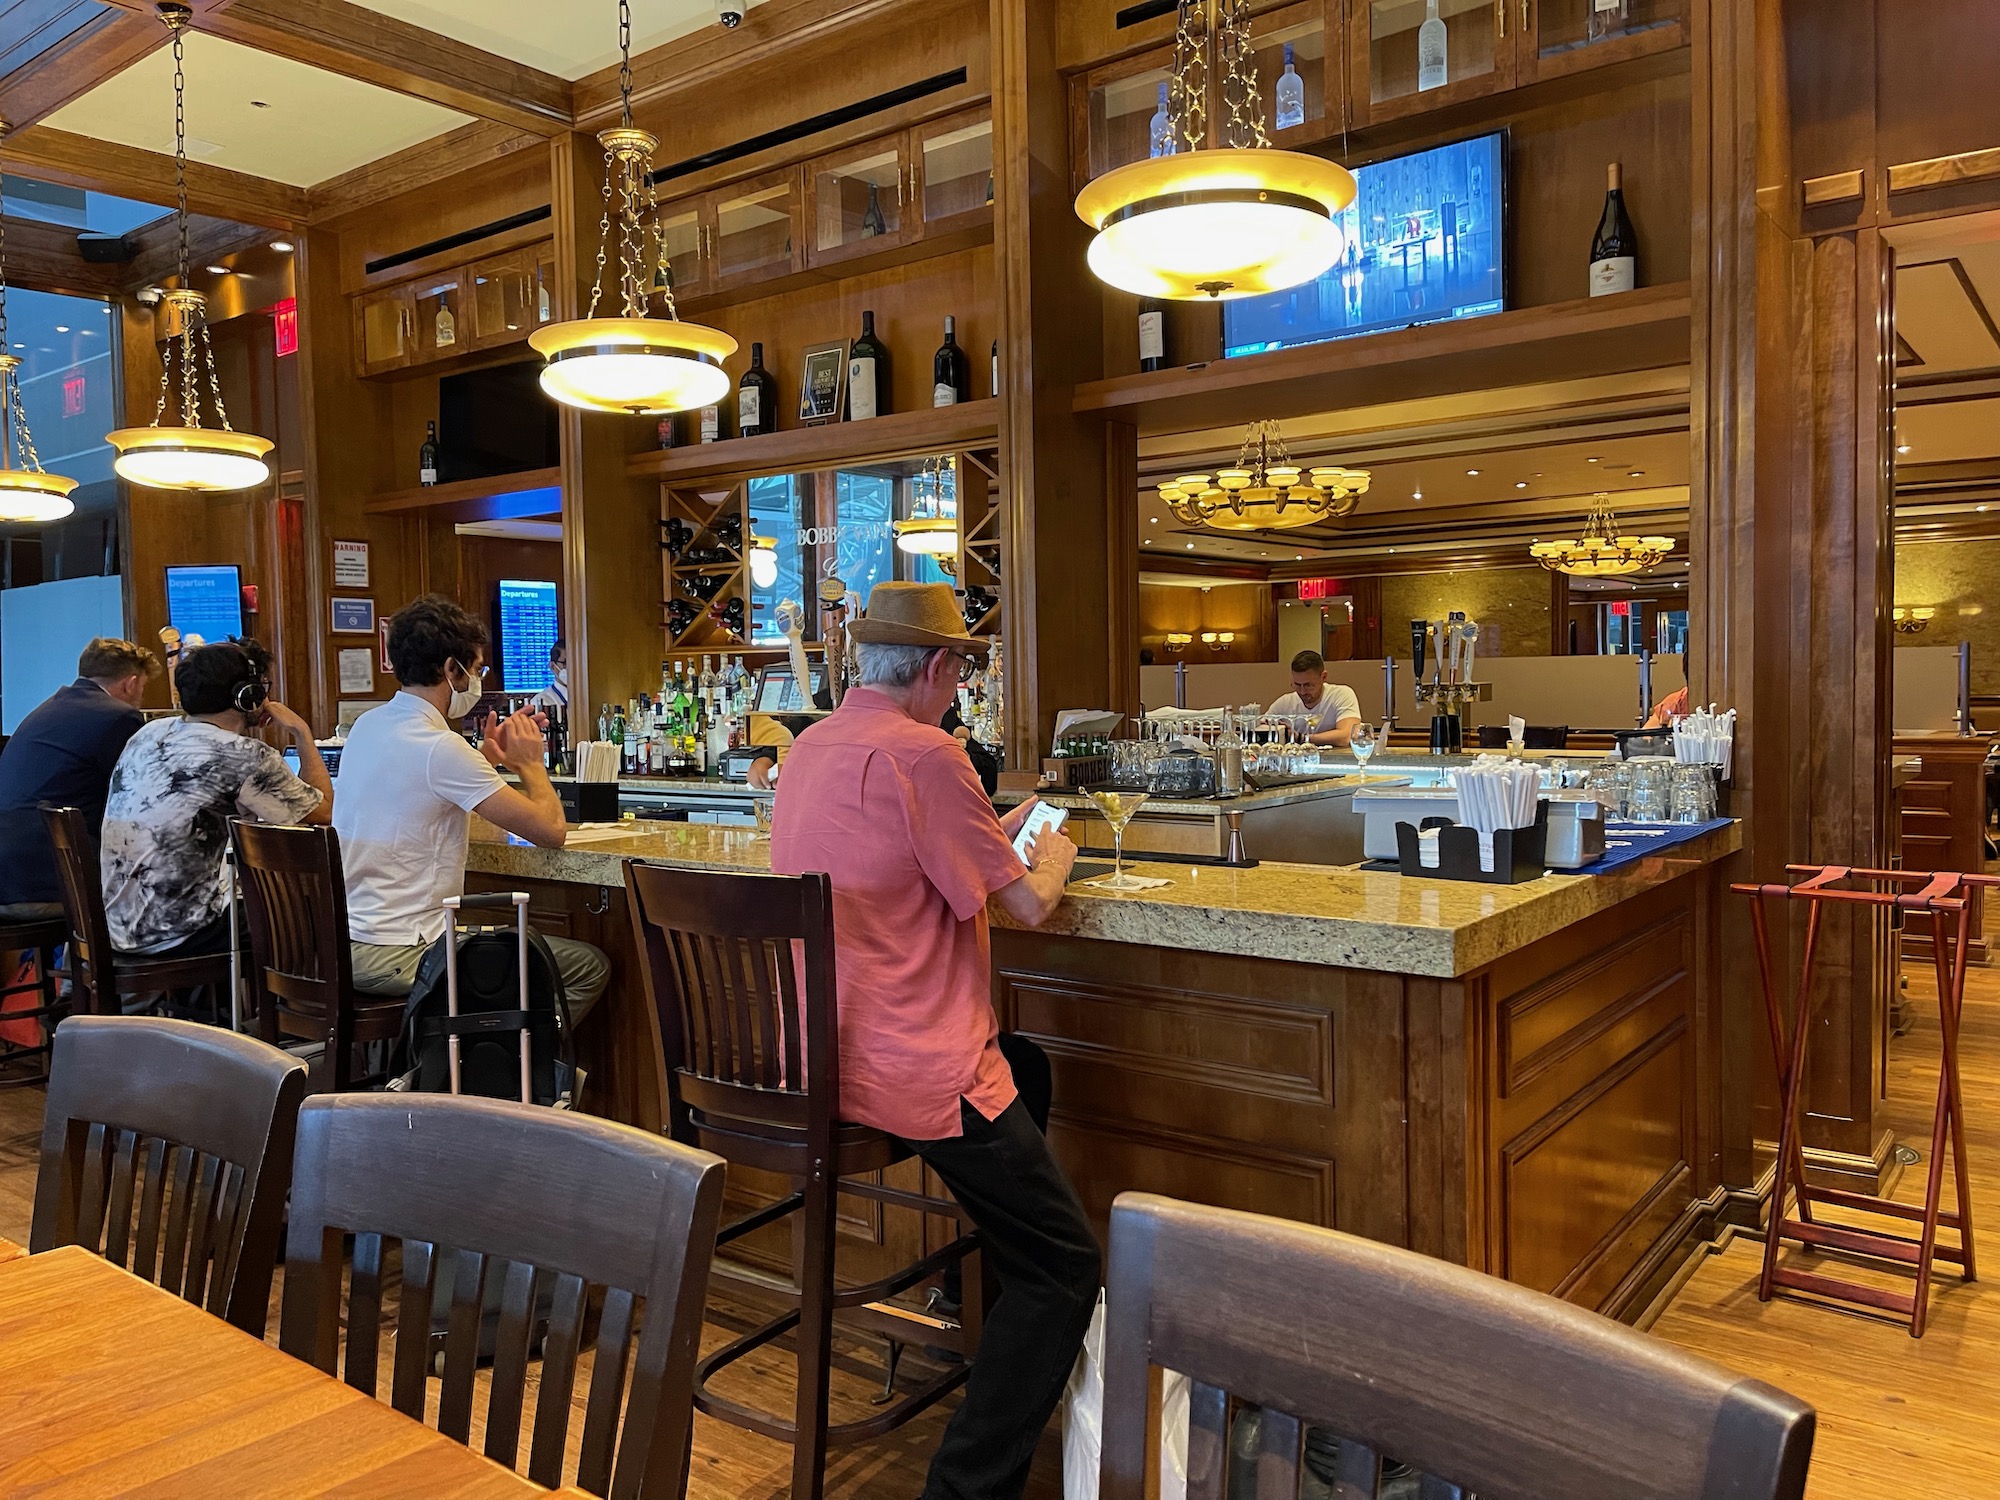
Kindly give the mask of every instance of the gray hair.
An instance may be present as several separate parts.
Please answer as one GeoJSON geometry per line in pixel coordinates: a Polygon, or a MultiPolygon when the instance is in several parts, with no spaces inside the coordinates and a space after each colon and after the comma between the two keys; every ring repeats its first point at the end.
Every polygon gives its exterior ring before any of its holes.
{"type": "Polygon", "coordinates": [[[909,687],[922,676],[931,657],[942,649],[915,645],[871,643],[865,644],[856,642],[855,647],[857,662],[857,680],[859,685],[897,689],[909,687]]]}

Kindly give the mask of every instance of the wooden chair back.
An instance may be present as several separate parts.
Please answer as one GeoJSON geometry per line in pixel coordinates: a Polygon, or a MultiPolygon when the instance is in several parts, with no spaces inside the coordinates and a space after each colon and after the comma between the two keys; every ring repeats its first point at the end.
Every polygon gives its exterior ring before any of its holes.
{"type": "Polygon", "coordinates": [[[262,1338],[265,1328],[273,1271],[291,1175],[296,1118],[304,1090],[304,1066],[261,1041],[190,1022],[146,1017],[74,1017],[55,1032],[30,1242],[31,1252],[77,1244],[262,1338]]]}
{"type": "Polygon", "coordinates": [[[43,814],[54,853],[64,906],[73,936],[67,963],[72,984],[72,1011],[116,1016],[121,1013],[114,958],[102,893],[99,843],[86,815],[79,808],[45,808],[43,814]]]}
{"type": "Polygon", "coordinates": [[[1254,1486],[1261,1500],[1298,1495],[1303,1461],[1334,1472],[1317,1474],[1344,1500],[1377,1496],[1385,1458],[1419,1469],[1422,1500],[1607,1500],[1797,1500],[1803,1493],[1814,1432],[1814,1411],[1778,1389],[1730,1373],[1590,1312],[1461,1266],[1311,1226],[1127,1192],[1114,1202],[1111,1221],[1101,1495],[1107,1500],[1138,1500],[1144,1489],[1149,1365],[1191,1377],[1188,1500],[1218,1500],[1229,1488],[1231,1399],[1261,1407],[1254,1486]]]}
{"type": "Polygon", "coordinates": [[[729,1120],[829,1141],[838,1098],[837,1008],[831,888],[825,873],[790,876],[674,869],[628,861],[625,867],[628,898],[650,1003],[661,1017],[663,1039],[684,1103],[712,1121],[729,1120]]]}
{"type": "Polygon", "coordinates": [[[693,1376],[723,1189],[723,1163],[711,1155],[611,1122],[504,1101],[442,1095],[315,1095],[301,1110],[281,1324],[280,1348],[334,1375],[342,1324],[342,1234],[354,1233],[343,1379],[371,1396],[377,1392],[386,1242],[401,1242],[390,1401],[396,1409],[422,1422],[431,1357],[431,1308],[442,1265],[449,1265],[452,1289],[437,1422],[444,1435],[468,1443],[486,1292],[499,1287],[499,1314],[483,1452],[510,1469],[517,1465],[538,1299],[549,1304],[527,1474],[538,1485],[560,1487],[588,1303],[601,1290],[602,1306],[584,1416],[576,1486],[613,1497],[679,1497],[684,1489],[691,1428],[693,1376]]]}
{"type": "Polygon", "coordinates": [[[273,1043],[282,1036],[323,1040],[343,1058],[353,1045],[353,975],[343,871],[337,833],[329,826],[296,826],[255,823],[237,819],[231,825],[250,947],[260,1032],[273,1043]]]}

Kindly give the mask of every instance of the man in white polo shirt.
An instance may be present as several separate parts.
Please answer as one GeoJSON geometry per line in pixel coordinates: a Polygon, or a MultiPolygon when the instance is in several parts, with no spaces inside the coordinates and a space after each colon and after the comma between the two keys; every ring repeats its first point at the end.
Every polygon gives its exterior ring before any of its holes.
{"type": "MultiPolygon", "coordinates": [[[[444,899],[463,893],[470,812],[539,846],[561,847],[567,820],[544,766],[545,745],[535,718],[524,710],[503,721],[490,715],[481,748],[474,749],[459,730],[480,699],[488,634],[480,621],[440,595],[425,595],[398,612],[392,620],[387,648],[402,691],[356,720],[342,753],[334,825],[341,840],[356,990],[375,995],[409,994],[423,955],[445,931],[444,899]],[[518,776],[519,789],[500,777],[499,766],[518,776]]],[[[546,936],[561,974],[572,1020],[579,1019],[602,993],[610,973],[604,953],[587,943],[546,936]]]]}
{"type": "Polygon", "coordinates": [[[1266,712],[1269,717],[1288,718],[1313,744],[1345,748],[1349,743],[1349,735],[1362,722],[1358,698],[1351,688],[1327,681],[1324,660],[1320,653],[1307,649],[1296,654],[1290,663],[1292,692],[1279,698],[1266,712]]]}

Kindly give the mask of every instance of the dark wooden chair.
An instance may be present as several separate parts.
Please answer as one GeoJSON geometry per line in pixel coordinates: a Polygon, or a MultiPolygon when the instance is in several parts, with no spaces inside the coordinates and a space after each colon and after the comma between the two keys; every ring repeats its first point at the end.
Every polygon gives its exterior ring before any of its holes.
{"type": "MultiPolygon", "coordinates": [[[[889,1302],[976,1251],[977,1235],[969,1232],[885,1278],[839,1289],[834,1281],[837,1196],[844,1193],[963,1222],[956,1203],[857,1177],[911,1158],[908,1147],[882,1131],[837,1119],[839,1064],[831,889],[824,873],[792,877],[671,869],[628,862],[625,881],[649,999],[658,1012],[678,1095],[696,1139],[731,1163],[790,1178],[795,1190],[723,1228],[721,1246],[792,1216],[793,1276],[790,1282],[718,1259],[715,1276],[785,1305],[785,1312],[703,1358],[694,1385],[696,1410],[794,1447],[793,1500],[819,1500],[829,1447],[879,1437],[917,1415],[967,1378],[978,1335],[978,1295],[966,1296],[967,1318],[942,1319],[889,1302]],[[832,1322],[837,1312],[843,1324],[890,1340],[885,1396],[894,1386],[897,1354],[906,1343],[951,1350],[961,1358],[867,1419],[828,1425],[832,1322]],[[709,1382],[729,1365],[794,1329],[797,1375],[794,1411],[789,1418],[751,1407],[711,1390],[709,1382]]],[[[973,1261],[963,1279],[969,1294],[981,1285],[973,1261]]]]}
{"type": "Polygon", "coordinates": [[[442,1267],[452,1285],[437,1421],[444,1435],[468,1443],[484,1307],[500,1288],[483,1452],[510,1469],[518,1462],[528,1363],[543,1301],[548,1309],[527,1476],[551,1489],[561,1484],[587,1304],[603,1295],[574,1484],[595,1494],[675,1500],[684,1492],[691,1431],[690,1391],[723,1188],[723,1163],[710,1155],[622,1125],[513,1102],[447,1096],[358,1094],[314,1096],[301,1109],[281,1323],[280,1348],[334,1375],[342,1323],[342,1234],[354,1233],[344,1380],[373,1397],[377,1390],[386,1240],[401,1241],[391,1405],[420,1422],[425,1419],[432,1309],[442,1267]]]}
{"type": "Polygon", "coordinates": [[[1377,1496],[1385,1456],[1421,1470],[1421,1500],[1516,1497],[1562,1500],[1795,1500],[1803,1494],[1815,1427],[1813,1410],[1767,1384],[1737,1376],[1570,1304],[1440,1260],[1315,1227],[1129,1192],[1114,1202],[1111,1221],[1101,1487],[1103,1500],[1138,1500],[1144,1491],[1150,1365],[1191,1377],[1188,1500],[1217,1500],[1229,1485],[1231,1401],[1259,1406],[1255,1490],[1261,1500],[1298,1495],[1302,1464],[1346,1500],[1377,1496]]]}
{"type": "Polygon", "coordinates": [[[115,1016],[124,1014],[124,1001],[202,987],[218,999],[211,1008],[221,1014],[232,975],[229,953],[165,959],[117,952],[112,948],[103,899],[98,842],[86,816],[76,808],[44,808],[44,816],[54,850],[69,925],[69,970],[72,1012],[115,1016]]]}
{"type": "Polygon", "coordinates": [[[0,961],[11,967],[14,954],[31,951],[35,954],[36,978],[32,984],[11,984],[11,975],[0,976],[0,1004],[17,994],[34,994],[34,1005],[0,1011],[0,1019],[9,1022],[34,1021],[40,1040],[32,1045],[0,1038],[0,1088],[47,1082],[47,1064],[55,1026],[65,1012],[57,994],[55,951],[69,941],[69,923],[60,917],[43,920],[0,920],[0,961]]]}
{"type": "Polygon", "coordinates": [[[66,1020],[55,1035],[29,1250],[79,1244],[261,1339],[266,1325],[273,1271],[292,1169],[294,1130],[305,1083],[303,1065],[255,1039],[193,1023],[157,1017],[81,1017],[66,1020]]]}
{"type": "Polygon", "coordinates": [[[234,820],[232,831],[249,939],[250,969],[260,1035],[275,1045],[289,1039],[319,1042],[324,1048],[313,1078],[314,1091],[344,1092],[357,1086],[356,1045],[393,1040],[400,1034],[407,999],[359,995],[354,989],[348,918],[338,837],[332,827],[267,825],[234,820]]]}

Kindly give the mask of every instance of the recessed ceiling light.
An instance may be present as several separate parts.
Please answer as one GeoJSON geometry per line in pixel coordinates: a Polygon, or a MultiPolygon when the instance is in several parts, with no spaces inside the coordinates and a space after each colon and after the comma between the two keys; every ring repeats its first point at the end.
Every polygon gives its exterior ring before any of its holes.
{"type": "Polygon", "coordinates": [[[1518,490],[1522,490],[1528,488],[1528,482],[1524,480],[1525,481],[1517,481],[1514,487],[1518,490]]]}
{"type": "Polygon", "coordinates": [[[1897,454],[1908,454],[1911,450],[1911,445],[1907,444],[1899,444],[1896,448],[1897,454]]]}
{"type": "Polygon", "coordinates": [[[1470,468],[1466,471],[1467,477],[1478,477],[1481,471],[1476,468],[1470,468]]]}
{"type": "Polygon", "coordinates": [[[1976,506],[1976,511],[1980,513],[1984,513],[1988,510],[1988,506],[1984,504],[1976,506]]]}
{"type": "Polygon", "coordinates": [[[207,272],[214,275],[226,275],[231,274],[230,268],[225,266],[215,264],[211,264],[206,267],[207,272]]]}
{"type": "Polygon", "coordinates": [[[1628,472],[1628,477],[1633,478],[1644,477],[1644,471],[1638,470],[1633,470],[1628,472]]]}
{"type": "Polygon", "coordinates": [[[1593,456],[1585,458],[1587,463],[1595,464],[1601,461],[1600,457],[1593,456]]]}
{"type": "Polygon", "coordinates": [[[1389,554],[1393,555],[1396,549],[1391,547],[1386,550],[1389,554]]]}
{"type": "Polygon", "coordinates": [[[71,330],[68,325],[55,325],[54,331],[60,334],[68,334],[71,330]]]}
{"type": "Polygon", "coordinates": [[[1186,545],[1186,550],[1194,550],[1194,543],[1189,541],[1186,545]]]}
{"type": "Polygon", "coordinates": [[[293,242],[281,239],[270,242],[269,247],[272,251],[282,254],[288,254],[293,252],[295,248],[293,242]]]}
{"type": "Polygon", "coordinates": [[[1304,554],[1295,554],[1295,560],[1304,560],[1304,554]]]}
{"type": "Polygon", "coordinates": [[[267,109],[271,107],[267,101],[257,99],[253,99],[249,101],[252,107],[260,109],[267,109]]]}
{"type": "Polygon", "coordinates": [[[1423,495],[1420,489],[1412,492],[1412,498],[1419,501],[1423,499],[1423,495]]]}

